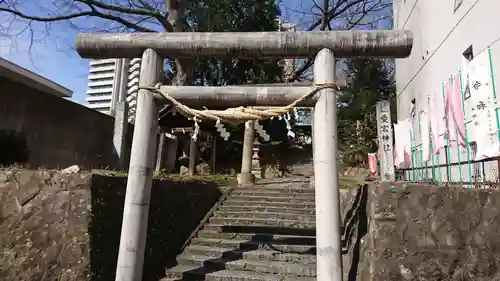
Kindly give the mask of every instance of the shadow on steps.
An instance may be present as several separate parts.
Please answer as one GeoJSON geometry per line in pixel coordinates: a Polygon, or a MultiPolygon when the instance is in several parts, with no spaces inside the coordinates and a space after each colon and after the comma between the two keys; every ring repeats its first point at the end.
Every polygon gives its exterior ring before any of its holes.
{"type": "Polygon", "coordinates": [[[276,235],[286,235],[309,236],[316,236],[316,228],[300,228],[284,227],[262,226],[249,226],[229,225],[225,225],[221,227],[222,233],[254,233],[276,235]]]}
{"type": "MultiPolygon", "coordinates": [[[[165,275],[165,267],[175,265],[175,258],[182,250],[183,243],[187,240],[192,231],[196,228],[203,217],[220,197],[222,193],[216,184],[193,181],[179,182],[167,180],[154,180],[152,189],[145,255],[143,280],[156,281],[165,275]]],[[[90,255],[90,281],[103,281],[114,280],[119,245],[127,177],[93,175],[91,190],[91,205],[92,215],[89,225],[90,255]]]]}
{"type": "Polygon", "coordinates": [[[359,280],[360,271],[362,263],[361,256],[361,241],[368,231],[368,218],[367,214],[368,194],[368,185],[365,184],[358,189],[354,203],[346,215],[345,224],[346,226],[343,235],[343,254],[348,254],[350,259],[348,270],[344,264],[344,276],[347,276],[347,281],[354,281],[359,280]]]}

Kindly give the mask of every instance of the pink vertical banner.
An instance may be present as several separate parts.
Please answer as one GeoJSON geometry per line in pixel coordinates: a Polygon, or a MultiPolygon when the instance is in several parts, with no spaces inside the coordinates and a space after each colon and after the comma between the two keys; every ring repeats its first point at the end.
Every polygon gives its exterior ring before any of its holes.
{"type": "Polygon", "coordinates": [[[378,154],[376,153],[368,153],[368,163],[369,169],[372,174],[372,175],[376,175],[377,171],[377,160],[378,154]]]}
{"type": "Polygon", "coordinates": [[[457,142],[458,140],[464,147],[466,142],[465,131],[464,118],[463,112],[461,90],[460,80],[460,76],[458,75],[449,80],[449,82],[445,84],[445,102],[446,108],[447,124],[449,136],[449,140],[457,142]]]}

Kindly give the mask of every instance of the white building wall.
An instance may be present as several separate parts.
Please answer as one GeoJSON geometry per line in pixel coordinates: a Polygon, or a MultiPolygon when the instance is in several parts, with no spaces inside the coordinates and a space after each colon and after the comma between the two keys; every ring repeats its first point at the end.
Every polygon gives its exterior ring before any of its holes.
{"type": "MultiPolygon", "coordinates": [[[[472,45],[474,56],[491,48],[494,78],[497,82],[497,91],[500,78],[500,29],[500,0],[395,0],[395,6],[394,25],[395,29],[412,30],[414,37],[414,45],[409,59],[396,59],[396,81],[398,96],[398,103],[397,110],[398,120],[404,120],[409,116],[411,108],[411,101],[415,98],[417,110],[421,108],[428,95],[442,95],[441,86],[451,75],[456,75],[460,70],[465,59],[462,54],[468,47],[472,45]]],[[[460,172],[458,167],[453,167],[450,177],[452,181],[460,181],[458,174],[462,174],[463,180],[469,179],[469,175],[466,167],[460,172]]],[[[450,152],[451,163],[458,161],[459,152],[450,152]]],[[[499,174],[498,169],[493,172],[494,167],[486,167],[481,168],[490,171],[490,174],[499,174]]],[[[461,161],[467,160],[467,153],[462,149],[461,161]]],[[[440,164],[445,163],[444,152],[440,154],[440,164]]],[[[417,163],[417,166],[422,166],[426,163],[417,163]]],[[[484,175],[484,179],[493,175],[484,175]]],[[[482,170],[481,174],[488,174],[482,170]]]]}
{"type": "MultiPolygon", "coordinates": [[[[410,109],[410,101],[415,98],[418,106],[424,101],[427,94],[440,93],[441,85],[450,75],[455,74],[460,70],[463,59],[462,53],[472,44],[474,56],[490,47],[495,68],[500,67],[500,43],[497,42],[500,37],[500,0],[463,0],[461,5],[454,13],[454,2],[459,0],[400,0],[399,15],[395,24],[395,29],[404,29],[413,31],[414,37],[414,46],[409,59],[396,59],[396,82],[398,94],[398,119],[402,120],[408,116],[410,109]]],[[[495,71],[495,80],[500,81],[500,73],[495,71]]]]}

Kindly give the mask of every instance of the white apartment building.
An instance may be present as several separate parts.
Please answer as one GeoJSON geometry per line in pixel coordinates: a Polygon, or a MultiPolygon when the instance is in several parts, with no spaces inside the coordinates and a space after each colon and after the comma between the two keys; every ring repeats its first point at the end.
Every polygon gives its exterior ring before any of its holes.
{"type": "MultiPolygon", "coordinates": [[[[118,88],[117,74],[120,67],[120,59],[104,59],[102,60],[94,60],[89,63],[89,70],[87,94],[86,100],[89,108],[96,110],[103,113],[112,115],[113,113],[114,106],[118,100],[118,88]]],[[[121,61],[129,63],[128,74],[127,96],[126,99],[129,104],[129,121],[132,122],[135,116],[136,103],[136,99],[138,91],[138,85],[141,59],[137,58],[130,60],[121,60],[121,61]]]]}
{"type": "MultiPolygon", "coordinates": [[[[413,48],[409,58],[396,60],[397,110],[398,120],[404,120],[412,115],[412,111],[420,112],[430,98],[436,95],[443,95],[443,85],[452,77],[461,77],[465,81],[464,70],[471,64],[475,57],[481,56],[484,62],[485,55],[491,54],[490,62],[493,79],[500,83],[500,25],[500,0],[394,0],[394,29],[412,30],[414,38],[413,48]]],[[[451,167],[449,176],[447,172],[447,168],[441,169],[443,181],[467,181],[473,172],[475,178],[479,177],[483,180],[490,180],[488,173],[500,174],[498,170],[493,172],[493,167],[475,164],[472,172],[467,165],[451,167]]],[[[448,152],[451,163],[461,162],[469,158],[474,159],[474,149],[452,148],[452,152],[448,152]]],[[[446,163],[445,154],[442,150],[433,160],[441,164],[446,163]]],[[[419,129],[414,126],[416,145],[421,144],[418,133],[419,129]]],[[[414,166],[421,167],[431,162],[424,163],[414,160],[414,166]]],[[[494,93],[495,83],[491,83],[494,93]]],[[[416,123],[418,117],[413,117],[416,123]]],[[[463,110],[467,111],[466,104],[463,110]]]]}
{"type": "Polygon", "coordinates": [[[89,70],[87,94],[86,100],[89,108],[93,109],[106,114],[111,114],[111,105],[113,89],[113,85],[115,76],[116,60],[114,59],[106,59],[104,60],[94,60],[89,62],[89,70]]]}

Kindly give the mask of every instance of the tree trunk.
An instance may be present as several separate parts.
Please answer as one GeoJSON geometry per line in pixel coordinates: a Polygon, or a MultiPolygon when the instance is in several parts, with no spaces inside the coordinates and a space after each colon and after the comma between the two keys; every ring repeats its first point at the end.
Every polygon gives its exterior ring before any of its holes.
{"type": "MultiPolygon", "coordinates": [[[[168,11],[168,15],[167,20],[170,24],[172,26],[173,32],[184,32],[189,27],[183,15],[185,10],[185,6],[181,2],[181,0],[166,0],[166,7],[168,11]]],[[[182,86],[190,84],[193,80],[194,75],[190,69],[192,69],[193,61],[191,60],[181,59],[175,58],[176,69],[176,73],[172,81],[172,86],[182,86]]]]}

